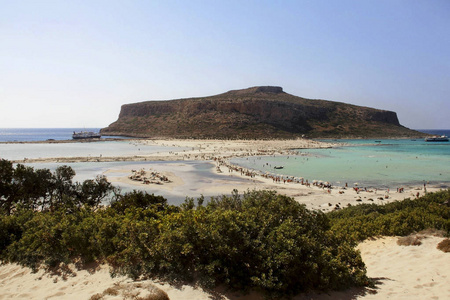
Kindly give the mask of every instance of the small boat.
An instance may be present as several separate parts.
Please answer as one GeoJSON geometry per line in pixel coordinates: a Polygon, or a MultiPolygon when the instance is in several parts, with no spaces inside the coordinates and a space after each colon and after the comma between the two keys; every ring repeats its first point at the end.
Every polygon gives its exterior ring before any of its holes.
{"type": "Polygon", "coordinates": [[[426,138],[425,139],[426,142],[448,142],[449,140],[447,136],[443,135],[441,137],[437,136],[426,138]]]}
{"type": "Polygon", "coordinates": [[[274,169],[282,169],[285,167],[281,166],[274,166],[274,169]]]}
{"type": "Polygon", "coordinates": [[[86,139],[101,138],[101,134],[99,133],[83,131],[79,132],[73,132],[72,138],[75,139],[86,139]]]}

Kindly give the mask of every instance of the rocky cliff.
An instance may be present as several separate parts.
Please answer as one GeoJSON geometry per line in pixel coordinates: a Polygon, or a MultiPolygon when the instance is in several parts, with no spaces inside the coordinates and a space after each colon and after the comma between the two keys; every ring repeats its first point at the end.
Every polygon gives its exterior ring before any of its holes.
{"type": "Polygon", "coordinates": [[[218,95],[206,97],[163,101],[149,101],[123,105],[118,120],[100,131],[104,135],[121,135],[141,137],[209,138],[293,138],[305,135],[309,137],[382,137],[418,136],[421,134],[401,126],[395,112],[323,100],[310,100],[285,93],[281,87],[265,86],[231,91],[218,95]]]}

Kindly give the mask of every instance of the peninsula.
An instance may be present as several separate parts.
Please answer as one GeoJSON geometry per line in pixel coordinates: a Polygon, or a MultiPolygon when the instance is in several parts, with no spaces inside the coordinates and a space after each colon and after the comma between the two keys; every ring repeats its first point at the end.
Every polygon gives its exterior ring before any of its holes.
{"type": "Polygon", "coordinates": [[[169,138],[185,138],[258,139],[264,138],[287,139],[302,137],[319,138],[356,138],[379,137],[417,137],[425,134],[407,128],[401,125],[395,112],[331,101],[306,99],[286,93],[281,87],[271,86],[261,86],[238,90],[234,90],[218,95],[205,97],[160,101],[148,101],[122,105],[118,120],[101,130],[102,135],[120,135],[136,137],[169,138]]]}

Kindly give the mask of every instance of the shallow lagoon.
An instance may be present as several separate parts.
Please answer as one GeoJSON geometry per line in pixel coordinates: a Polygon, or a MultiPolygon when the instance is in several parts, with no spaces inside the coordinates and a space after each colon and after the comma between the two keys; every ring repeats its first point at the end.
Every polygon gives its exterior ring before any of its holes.
{"type": "Polygon", "coordinates": [[[340,142],[350,145],[328,149],[304,149],[298,150],[303,155],[291,156],[268,156],[231,159],[231,162],[250,169],[298,177],[303,177],[311,182],[315,180],[327,181],[333,184],[343,186],[346,182],[350,185],[357,183],[361,186],[385,188],[394,188],[406,185],[420,185],[426,182],[435,185],[445,187],[450,185],[450,143],[427,143],[422,140],[376,140],[333,140],[333,142],[340,142]],[[283,169],[274,169],[274,166],[283,166],[283,169]]]}
{"type": "MultiPolygon", "coordinates": [[[[119,187],[124,192],[129,192],[133,190],[144,190],[150,194],[161,195],[167,199],[170,204],[177,205],[183,203],[187,196],[197,198],[203,195],[207,198],[211,196],[217,196],[217,194],[206,194],[201,192],[206,188],[218,180],[223,180],[223,177],[213,172],[215,165],[214,163],[205,161],[164,161],[146,162],[140,161],[138,162],[88,162],[66,163],[31,163],[25,164],[37,168],[46,168],[53,171],[59,166],[63,165],[67,165],[73,168],[76,173],[74,180],[80,182],[88,179],[92,179],[99,175],[106,175],[109,180],[113,182],[114,186],[119,187]],[[132,173],[123,171],[129,169],[142,169],[140,168],[150,169],[158,171],[166,171],[173,172],[183,180],[183,185],[181,185],[169,190],[164,189],[157,185],[129,184],[122,182],[117,182],[113,179],[129,176],[132,173]]],[[[226,180],[231,186],[245,180],[235,177],[227,177],[226,180]]],[[[231,192],[234,187],[230,187],[231,192]]]]}
{"type": "MultiPolygon", "coordinates": [[[[421,185],[425,182],[442,187],[450,187],[450,143],[427,143],[423,141],[399,140],[382,140],[378,142],[371,140],[349,140],[341,141],[333,140],[333,142],[344,142],[348,145],[329,149],[299,149],[299,155],[283,156],[255,156],[231,159],[232,163],[248,168],[277,174],[302,177],[310,181],[317,180],[328,181],[335,185],[342,186],[346,183],[352,186],[357,181],[361,187],[395,188],[402,186],[421,185]],[[273,166],[285,166],[277,171],[273,166]]],[[[230,177],[215,175],[213,162],[198,161],[158,162],[128,162],[90,162],[68,163],[77,173],[76,181],[81,181],[99,176],[112,169],[122,169],[128,166],[134,169],[143,164],[154,169],[164,168],[171,169],[177,168],[177,164],[183,164],[185,168],[178,172],[186,184],[171,191],[163,191],[154,186],[133,186],[121,183],[120,187],[125,191],[135,189],[144,189],[151,193],[161,194],[174,204],[181,203],[187,195],[194,197],[200,196],[201,187],[212,183],[210,179],[237,180],[230,177]]],[[[0,158],[10,159],[63,157],[130,156],[154,153],[181,152],[182,148],[157,146],[133,141],[106,141],[87,143],[33,144],[0,144],[0,158]]],[[[36,163],[31,165],[37,168],[48,168],[52,170],[63,163],[36,163]]],[[[107,176],[111,178],[130,175],[111,171],[107,176]]]]}

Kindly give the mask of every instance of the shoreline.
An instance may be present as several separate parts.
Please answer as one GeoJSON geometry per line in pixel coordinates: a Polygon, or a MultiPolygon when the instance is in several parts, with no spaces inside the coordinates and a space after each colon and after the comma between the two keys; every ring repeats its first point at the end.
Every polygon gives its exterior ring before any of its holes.
{"type": "Polygon", "coordinates": [[[303,155],[297,150],[302,149],[332,148],[343,144],[328,143],[307,139],[279,140],[181,140],[135,139],[125,141],[140,145],[176,148],[180,150],[152,152],[138,155],[118,156],[90,156],[47,158],[30,158],[22,160],[11,160],[15,163],[68,163],[87,162],[91,163],[102,162],[140,162],[144,164],[135,164],[133,168],[153,168],[157,171],[169,172],[171,177],[178,184],[144,185],[140,182],[134,182],[125,177],[131,175],[131,168],[120,168],[116,173],[128,173],[126,176],[116,176],[109,170],[102,172],[112,184],[124,184],[133,187],[150,190],[156,194],[160,191],[170,197],[171,193],[176,193],[175,197],[194,197],[198,195],[217,196],[224,194],[228,195],[235,189],[242,193],[248,190],[273,190],[293,198],[298,202],[306,205],[309,209],[320,210],[325,212],[363,203],[383,204],[393,201],[399,201],[409,198],[413,199],[427,192],[438,192],[441,188],[428,185],[425,192],[423,185],[412,185],[396,187],[392,190],[371,188],[367,190],[356,186],[328,186],[322,181],[313,182],[298,178],[293,179],[275,174],[275,170],[269,173],[262,173],[229,163],[232,158],[241,157],[285,155],[303,155]],[[201,182],[196,182],[189,179],[189,167],[182,163],[195,161],[208,162],[213,166],[211,172],[219,178],[207,178],[201,182]],[[173,164],[165,164],[163,170],[158,170],[154,165],[147,165],[152,162],[167,162],[173,164]],[[396,192],[395,188],[402,188],[403,192],[396,192]]]}
{"type": "Polygon", "coordinates": [[[432,193],[442,190],[438,187],[427,186],[425,192],[422,186],[405,187],[402,191],[392,191],[388,189],[359,189],[339,187],[335,186],[328,188],[318,183],[309,185],[299,182],[276,180],[271,176],[263,177],[249,172],[241,167],[230,165],[220,165],[220,172],[217,163],[212,172],[222,178],[209,178],[207,183],[198,183],[194,186],[184,180],[188,171],[182,163],[174,166],[160,166],[134,165],[135,169],[141,167],[166,175],[172,182],[159,185],[146,184],[129,179],[128,175],[119,177],[110,177],[112,172],[132,174],[131,167],[113,171],[109,170],[103,173],[113,185],[123,183],[141,189],[157,189],[162,193],[173,191],[179,194],[185,192],[187,196],[197,198],[192,194],[210,196],[230,195],[235,188],[240,194],[249,190],[272,190],[292,198],[299,203],[306,205],[308,209],[326,212],[360,204],[374,204],[383,205],[391,202],[404,200],[408,198],[413,199],[422,196],[426,193],[432,193]]]}

